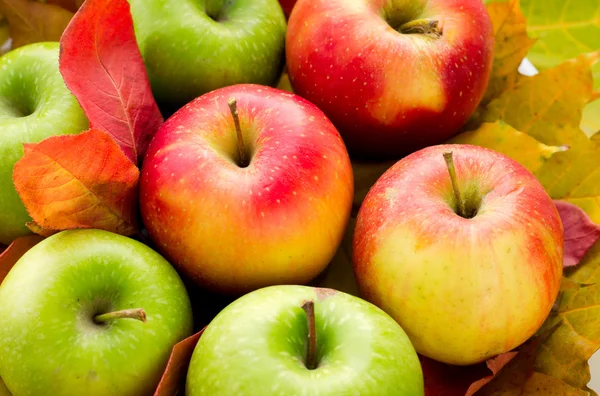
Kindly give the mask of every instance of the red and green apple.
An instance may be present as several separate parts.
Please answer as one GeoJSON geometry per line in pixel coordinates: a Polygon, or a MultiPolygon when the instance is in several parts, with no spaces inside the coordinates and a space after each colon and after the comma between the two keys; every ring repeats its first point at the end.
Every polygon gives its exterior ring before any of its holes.
{"type": "Polygon", "coordinates": [[[353,190],[353,178],[349,157],[340,135],[328,119],[316,106],[294,94],[259,85],[236,85],[213,91],[191,102],[168,119],[153,138],[141,170],[140,193],[142,217],[152,239],[163,254],[186,275],[200,285],[217,292],[235,295],[273,284],[305,284],[322,272],[334,255],[342,239],[351,209],[353,190]]]}
{"type": "Polygon", "coordinates": [[[298,0],[290,17],[286,42],[287,67],[294,92],[312,102],[324,111],[340,131],[351,153],[363,156],[385,157],[405,154],[424,147],[445,141],[459,130],[470,116],[482,98],[489,79],[493,59],[494,41],[491,21],[481,0],[298,0]]]}
{"type": "Polygon", "coordinates": [[[358,213],[353,245],[354,269],[361,295],[393,316],[408,334],[419,353],[444,363],[464,365],[476,363],[517,347],[537,331],[548,315],[559,291],[562,273],[563,247],[563,227],[557,210],[543,187],[531,173],[515,161],[495,151],[470,145],[441,145],[427,148],[405,157],[385,172],[368,193],[358,213]]]}

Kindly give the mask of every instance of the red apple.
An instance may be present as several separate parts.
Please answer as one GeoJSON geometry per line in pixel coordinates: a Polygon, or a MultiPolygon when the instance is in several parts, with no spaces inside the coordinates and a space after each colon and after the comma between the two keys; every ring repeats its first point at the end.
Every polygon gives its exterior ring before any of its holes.
{"type": "Polygon", "coordinates": [[[326,113],[341,133],[351,153],[369,156],[391,156],[408,153],[420,148],[445,141],[461,128],[482,99],[490,75],[493,58],[494,41],[491,21],[481,0],[298,0],[289,21],[286,43],[287,66],[294,91],[314,103],[326,113]]]}
{"type": "Polygon", "coordinates": [[[441,145],[424,149],[405,157],[384,173],[368,193],[359,211],[353,244],[354,269],[361,295],[393,316],[407,333],[419,353],[445,363],[461,365],[477,363],[516,347],[533,335],[547,317],[558,294],[562,273],[563,247],[563,227],[558,213],[551,199],[534,176],[522,166],[504,155],[484,148],[467,145],[441,145]],[[448,170],[455,169],[457,189],[465,208],[459,207],[448,170]],[[454,167],[446,165],[442,155],[452,151],[454,167]]]}
{"type": "Polygon", "coordinates": [[[258,85],[236,85],[214,91],[197,98],[173,115],[154,136],[143,165],[140,186],[142,217],[151,237],[161,252],[179,269],[197,283],[213,291],[230,294],[241,294],[264,286],[278,284],[305,284],[318,275],[329,263],[341,241],[350,214],[353,191],[353,178],[348,154],[339,133],[323,113],[314,105],[294,94],[258,85]],[[237,101],[241,135],[249,162],[242,163],[235,124],[227,102],[232,98],[237,101]]]}

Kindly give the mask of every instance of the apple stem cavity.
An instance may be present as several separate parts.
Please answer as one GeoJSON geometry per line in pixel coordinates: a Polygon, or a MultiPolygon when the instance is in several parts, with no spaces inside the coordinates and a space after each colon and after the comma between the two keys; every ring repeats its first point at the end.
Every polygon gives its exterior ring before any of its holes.
{"type": "Polygon", "coordinates": [[[99,324],[100,324],[116,319],[134,319],[139,320],[145,323],[146,321],[146,314],[144,310],[140,308],[134,309],[129,309],[111,312],[97,315],[94,317],[94,321],[99,324]]]}
{"type": "Polygon", "coordinates": [[[457,214],[464,218],[468,218],[463,200],[462,200],[457,180],[455,167],[453,159],[453,152],[445,152],[443,156],[447,166],[455,196],[457,203],[457,214]]]}
{"type": "Polygon", "coordinates": [[[246,152],[243,138],[241,129],[237,107],[237,102],[235,98],[230,98],[228,101],[228,105],[230,109],[235,126],[237,138],[239,155],[239,161],[238,165],[241,167],[247,167],[249,164],[246,152]]]}
{"type": "Polygon", "coordinates": [[[443,34],[442,28],[437,20],[425,19],[418,19],[406,23],[400,26],[399,31],[404,34],[421,34],[429,36],[435,38],[441,38],[443,34]]]}
{"type": "Polygon", "coordinates": [[[308,331],[308,348],[305,363],[307,369],[312,370],[317,367],[316,357],[316,328],[314,308],[314,302],[310,300],[305,302],[302,306],[302,308],[305,312],[307,317],[308,331]]]}

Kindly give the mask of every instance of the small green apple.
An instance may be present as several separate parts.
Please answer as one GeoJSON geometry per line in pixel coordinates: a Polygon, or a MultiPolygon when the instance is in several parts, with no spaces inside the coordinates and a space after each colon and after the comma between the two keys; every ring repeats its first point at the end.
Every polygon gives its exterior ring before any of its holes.
{"type": "Polygon", "coordinates": [[[193,321],[190,301],[183,283],[176,272],[165,259],[144,244],[122,236],[99,230],[72,230],[59,233],[44,240],[27,252],[13,267],[0,287],[0,374],[9,390],[15,395],[89,396],[144,395],[154,391],[165,367],[173,345],[191,334],[193,321]]]}
{"type": "Polygon", "coordinates": [[[138,43],[148,71],[154,95],[159,103],[180,106],[203,94],[221,87],[242,83],[273,85],[277,83],[284,64],[285,48],[286,18],[277,0],[129,0],[138,43]]]}
{"type": "Polygon", "coordinates": [[[8,245],[16,238],[30,233],[25,224],[31,220],[13,184],[12,175],[14,164],[23,156],[23,143],[35,143],[54,135],[78,133],[88,128],[88,121],[76,99],[66,87],[58,68],[59,42],[46,42],[27,45],[9,52],[0,58],[0,240],[0,244],[8,245]]]}
{"type": "Polygon", "coordinates": [[[423,375],[418,357],[406,334],[394,320],[377,307],[361,299],[335,290],[291,285],[282,285],[263,288],[245,295],[226,307],[207,327],[194,350],[187,377],[186,396],[207,395],[337,395],[418,396],[424,394],[423,375]]]}

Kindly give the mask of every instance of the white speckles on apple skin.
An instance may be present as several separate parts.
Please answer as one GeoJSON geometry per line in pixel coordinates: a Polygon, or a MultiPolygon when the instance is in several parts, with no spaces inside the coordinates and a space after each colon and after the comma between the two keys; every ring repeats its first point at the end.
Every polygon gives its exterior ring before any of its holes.
{"type": "Polygon", "coordinates": [[[148,70],[154,93],[159,102],[184,104],[206,92],[225,86],[241,83],[252,83],[272,85],[278,80],[284,61],[284,46],[286,27],[285,18],[277,0],[245,0],[232,3],[223,1],[199,2],[192,0],[130,0],[138,42],[148,70]],[[214,21],[206,12],[218,13],[223,20],[214,21]]]}
{"type": "Polygon", "coordinates": [[[0,99],[0,131],[0,157],[2,161],[0,168],[0,230],[0,244],[8,244],[17,237],[31,233],[24,223],[32,221],[13,186],[12,175],[14,164],[23,154],[23,143],[35,143],[53,135],[78,133],[88,128],[88,122],[77,101],[66,87],[58,69],[58,43],[37,43],[13,50],[0,58],[0,99]],[[23,118],[23,111],[33,113],[23,118]]]}
{"type": "Polygon", "coordinates": [[[448,364],[472,364],[511,349],[531,336],[547,316],[560,286],[563,256],[561,223],[550,198],[536,179],[523,167],[507,157],[483,148],[464,145],[445,145],[427,148],[407,157],[388,170],[370,191],[359,211],[353,249],[354,266],[362,295],[387,311],[403,326],[421,353],[448,364]],[[475,192],[482,200],[476,217],[468,220],[456,215],[453,206],[454,196],[442,152],[453,151],[461,191],[475,192]],[[547,208],[535,217],[523,215],[534,208],[547,208]],[[365,250],[369,240],[378,242],[365,250]],[[405,185],[415,186],[408,193],[405,185]],[[449,289],[441,286],[447,284],[455,285],[449,289]],[[417,268],[411,263],[421,263],[417,268]]]}
{"type": "Polygon", "coordinates": [[[244,269],[253,267],[244,261],[225,239],[235,234],[239,228],[224,223],[254,222],[257,232],[231,237],[256,251],[251,254],[245,253],[245,257],[263,256],[265,276],[261,276],[263,282],[279,283],[285,275],[294,283],[305,283],[304,277],[318,274],[316,268],[329,262],[330,256],[315,247],[327,240],[336,240],[346,213],[340,213],[346,205],[349,213],[352,184],[347,152],[335,128],[314,106],[294,95],[255,85],[239,85],[212,92],[195,100],[171,117],[156,135],[143,167],[140,191],[147,199],[142,204],[142,216],[152,238],[167,249],[161,250],[178,267],[184,259],[197,265],[183,268],[191,278],[199,278],[215,285],[248,283],[259,270],[243,275],[244,269]],[[245,141],[252,153],[250,165],[241,169],[237,164],[237,140],[230,113],[225,99],[236,96],[245,141]],[[218,223],[210,233],[221,235],[218,244],[198,249],[214,221],[201,220],[216,217],[218,223]],[[287,244],[299,241],[282,255],[280,245],[273,243],[273,238],[261,237],[268,233],[276,234],[275,238],[287,244]],[[334,221],[327,221],[328,227],[312,226],[327,217],[334,217],[334,221]],[[291,275],[287,268],[292,264],[304,273],[291,275]],[[227,277],[225,282],[214,282],[218,272],[227,277]],[[237,208],[223,217],[223,207],[237,208]],[[212,112],[200,112],[195,109],[210,107],[212,112]],[[187,180],[185,184],[175,183],[181,176],[187,180]],[[279,110],[287,115],[284,119],[276,116],[279,110]],[[307,258],[314,254],[323,256],[313,259],[307,258]],[[233,269],[225,273],[220,269],[228,267],[233,269]],[[211,190],[214,194],[201,193],[206,189],[211,190]],[[230,246],[223,250],[219,243],[230,246]],[[182,248],[174,249],[179,241],[182,248]],[[171,233],[160,231],[172,228],[171,233]],[[262,248],[269,253],[258,253],[262,248]]]}
{"type": "Polygon", "coordinates": [[[0,374],[15,394],[80,395],[80,390],[85,388],[88,395],[138,395],[143,387],[151,393],[159,379],[156,375],[168,358],[172,345],[189,335],[192,329],[191,305],[183,284],[174,270],[162,257],[137,241],[103,231],[93,230],[78,230],[59,233],[45,240],[29,251],[12,270],[0,289],[0,374]],[[115,310],[128,308],[143,308],[147,314],[147,323],[130,320],[115,321],[108,327],[97,326],[91,321],[96,309],[115,310]]]}
{"type": "Polygon", "coordinates": [[[427,138],[421,133],[424,123],[414,121],[416,113],[424,109],[432,110],[421,119],[434,130],[428,143],[445,140],[459,128],[461,123],[475,106],[477,95],[484,90],[487,77],[485,70],[491,63],[492,46],[488,44],[485,56],[474,54],[478,47],[482,47],[488,32],[492,41],[491,24],[487,23],[485,9],[479,2],[471,1],[470,17],[476,15],[479,22],[477,34],[472,34],[470,23],[453,30],[453,40],[458,43],[462,40],[475,45],[467,50],[462,44],[454,47],[455,55],[446,62],[442,61],[452,47],[449,43],[440,41],[440,45],[427,48],[427,62],[421,62],[424,51],[415,57],[415,61],[408,61],[413,48],[420,41],[411,35],[402,35],[389,27],[389,18],[399,10],[383,10],[392,4],[399,5],[401,18],[409,18],[405,9],[411,6],[422,7],[415,15],[430,15],[445,14],[451,21],[460,20],[461,15],[452,10],[453,4],[433,5],[424,1],[402,2],[350,2],[334,0],[312,0],[298,3],[290,20],[287,38],[287,62],[290,81],[296,92],[312,101],[328,114],[344,136],[349,150],[374,155],[380,150],[391,156],[392,147],[405,148],[416,143],[376,137],[379,133],[388,136],[417,136],[421,146],[427,138]],[[452,107],[442,114],[444,92],[434,92],[432,88],[439,84],[451,91],[446,96],[461,98],[460,105],[452,107]],[[389,50],[404,40],[411,41],[409,48],[403,53],[387,56],[389,50]],[[406,84],[388,85],[385,77],[395,74],[396,68],[406,84]],[[420,78],[424,75],[431,76],[448,74],[447,78],[434,78],[428,82],[420,78]],[[346,89],[355,91],[341,104],[335,96],[344,97],[346,89]],[[462,78],[469,67],[476,78],[462,78]],[[361,85],[361,91],[346,82],[351,80],[361,85]],[[364,45],[353,47],[351,37],[364,45]],[[445,130],[445,136],[434,137],[435,134],[445,130]],[[431,68],[425,70],[424,64],[431,64],[431,68]],[[330,12],[337,17],[325,17],[330,12]],[[376,146],[390,148],[385,151],[376,146]],[[401,64],[404,59],[409,67],[401,64]],[[409,77],[416,70],[422,71],[409,77]],[[458,116],[451,116],[456,109],[458,116]],[[363,7],[375,7],[366,11],[363,7]],[[381,125],[393,125],[387,129],[381,125]],[[459,89],[465,92],[460,96],[459,89]]]}
{"type": "Polygon", "coordinates": [[[194,352],[188,373],[186,395],[193,396],[202,394],[271,395],[374,395],[423,395],[423,379],[417,355],[401,328],[385,313],[369,303],[352,296],[338,292],[324,297],[314,288],[300,286],[274,286],[255,291],[237,300],[220,313],[207,328],[194,352]],[[305,313],[301,308],[302,303],[310,299],[315,301],[319,363],[315,370],[308,370],[304,365],[304,358],[307,329],[305,313]]]}

